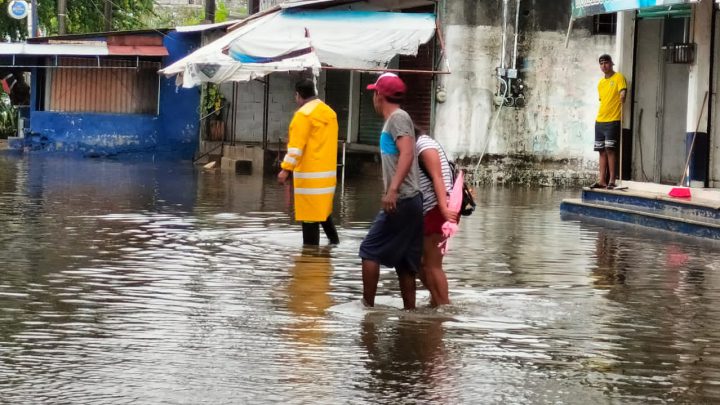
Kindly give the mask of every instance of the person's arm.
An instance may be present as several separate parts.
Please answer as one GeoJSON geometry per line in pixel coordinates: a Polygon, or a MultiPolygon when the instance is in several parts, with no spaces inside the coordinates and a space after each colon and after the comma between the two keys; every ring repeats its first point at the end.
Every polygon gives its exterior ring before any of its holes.
{"type": "Polygon", "coordinates": [[[625,105],[624,104],[626,99],[627,87],[627,83],[625,78],[621,73],[620,75],[619,92],[621,104],[625,105]]]}
{"type": "Polygon", "coordinates": [[[414,160],[415,149],[414,138],[409,135],[397,136],[396,143],[399,153],[396,171],[382,200],[383,208],[386,212],[391,212],[395,211],[399,188],[403,181],[410,171],[414,160]]]}
{"type": "Polygon", "coordinates": [[[426,173],[430,178],[432,182],[434,191],[438,202],[438,207],[441,213],[446,220],[451,222],[456,223],[458,218],[458,213],[452,211],[448,208],[447,197],[447,192],[443,177],[442,171],[441,160],[437,150],[433,148],[428,148],[421,152],[419,156],[421,160],[426,173]]]}
{"type": "Polygon", "coordinates": [[[278,176],[278,180],[282,185],[286,180],[289,175],[301,161],[310,131],[311,127],[310,120],[305,116],[300,113],[296,113],[291,122],[289,129],[289,136],[286,155],[281,163],[281,170],[278,176]]]}

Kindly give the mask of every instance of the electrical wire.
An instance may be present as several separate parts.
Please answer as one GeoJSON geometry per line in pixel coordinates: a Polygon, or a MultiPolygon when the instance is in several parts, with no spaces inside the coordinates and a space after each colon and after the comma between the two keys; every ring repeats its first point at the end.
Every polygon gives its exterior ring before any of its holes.
{"type": "Polygon", "coordinates": [[[482,151],[474,169],[473,172],[474,183],[477,184],[479,183],[478,178],[478,170],[488,146],[492,135],[504,105],[504,103],[499,106],[486,137],[484,145],[482,151]]]}
{"type": "Polygon", "coordinates": [[[641,139],[642,139],[641,134],[642,123],[643,109],[640,109],[638,121],[637,142],[638,146],[640,163],[640,167],[641,173],[643,177],[643,181],[648,181],[649,178],[646,173],[644,168],[643,149],[641,139]]]}

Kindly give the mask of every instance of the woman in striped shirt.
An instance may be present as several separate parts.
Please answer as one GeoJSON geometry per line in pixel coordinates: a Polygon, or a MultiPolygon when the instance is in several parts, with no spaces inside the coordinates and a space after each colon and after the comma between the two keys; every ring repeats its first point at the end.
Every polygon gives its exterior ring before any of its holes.
{"type": "Polygon", "coordinates": [[[416,127],[416,151],[420,168],[420,189],[423,195],[424,232],[422,267],[420,273],[420,280],[431,293],[431,307],[450,304],[447,278],[442,268],[443,254],[438,246],[444,239],[442,232],[442,226],[446,221],[457,222],[459,217],[458,213],[450,211],[447,204],[449,193],[453,185],[452,173],[448,159],[441,145],[422,130],[416,127]]]}

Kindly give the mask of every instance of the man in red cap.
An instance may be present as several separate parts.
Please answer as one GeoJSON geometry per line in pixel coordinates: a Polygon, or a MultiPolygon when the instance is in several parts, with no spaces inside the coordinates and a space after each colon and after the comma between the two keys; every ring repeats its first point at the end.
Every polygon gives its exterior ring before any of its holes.
{"type": "Polygon", "coordinates": [[[376,217],[367,235],[361,244],[359,254],[362,260],[363,295],[365,306],[374,306],[381,265],[395,268],[400,284],[401,292],[405,309],[415,309],[415,278],[420,268],[423,240],[423,218],[422,195],[419,188],[419,169],[415,152],[415,141],[414,126],[409,114],[399,107],[407,91],[404,83],[396,74],[386,73],[380,76],[375,83],[366,87],[374,92],[373,101],[375,111],[385,119],[379,142],[381,156],[384,193],[382,200],[382,209],[376,217]]]}

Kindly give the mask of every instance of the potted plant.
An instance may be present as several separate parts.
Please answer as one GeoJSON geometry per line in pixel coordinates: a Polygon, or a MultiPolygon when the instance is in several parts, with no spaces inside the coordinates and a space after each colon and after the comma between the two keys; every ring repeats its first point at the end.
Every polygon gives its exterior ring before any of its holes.
{"type": "Polygon", "coordinates": [[[222,141],[224,138],[224,123],[222,119],[222,111],[225,104],[225,99],[220,90],[219,86],[213,83],[209,83],[206,88],[202,105],[202,116],[208,121],[207,132],[207,139],[213,141],[222,141]]]}
{"type": "Polygon", "coordinates": [[[17,112],[11,102],[9,95],[1,90],[0,92],[0,138],[4,139],[10,136],[14,136],[17,132],[17,112]]]}

